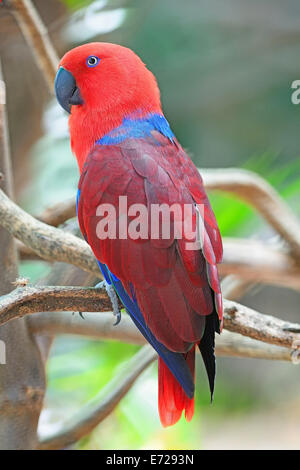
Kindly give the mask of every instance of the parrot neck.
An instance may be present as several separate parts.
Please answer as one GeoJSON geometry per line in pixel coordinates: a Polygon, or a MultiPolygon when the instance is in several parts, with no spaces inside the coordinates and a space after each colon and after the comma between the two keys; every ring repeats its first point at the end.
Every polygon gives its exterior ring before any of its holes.
{"type": "Polygon", "coordinates": [[[146,109],[128,112],[122,115],[110,113],[104,113],[94,109],[85,112],[83,106],[81,110],[77,109],[75,113],[70,115],[69,122],[69,126],[72,151],[75,155],[78,163],[80,174],[88,154],[96,143],[102,145],[116,144],[127,138],[131,137],[139,138],[154,129],[158,130],[172,140],[173,136],[168,123],[164,117],[160,106],[155,110],[146,109]]]}
{"type": "Polygon", "coordinates": [[[168,122],[162,113],[150,113],[142,117],[139,115],[134,114],[124,118],[121,125],[115,128],[96,141],[96,145],[116,145],[127,139],[139,139],[149,137],[152,131],[156,130],[168,138],[173,142],[174,136],[171,130],[168,122]]]}

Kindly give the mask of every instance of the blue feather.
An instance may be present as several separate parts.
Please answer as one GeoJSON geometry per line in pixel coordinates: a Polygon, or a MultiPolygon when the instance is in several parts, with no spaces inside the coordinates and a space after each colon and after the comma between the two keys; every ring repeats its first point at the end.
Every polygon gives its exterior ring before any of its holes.
{"type": "Polygon", "coordinates": [[[123,119],[122,125],[114,129],[100,139],[96,141],[97,144],[102,145],[115,145],[129,138],[144,138],[150,136],[152,131],[156,130],[168,138],[173,142],[174,135],[170,128],[169,123],[162,114],[152,113],[143,118],[128,117],[123,119]]]}
{"type": "Polygon", "coordinates": [[[78,188],[77,192],[76,203],[76,213],[78,216],[78,207],[80,195],[80,191],[78,188]]]}

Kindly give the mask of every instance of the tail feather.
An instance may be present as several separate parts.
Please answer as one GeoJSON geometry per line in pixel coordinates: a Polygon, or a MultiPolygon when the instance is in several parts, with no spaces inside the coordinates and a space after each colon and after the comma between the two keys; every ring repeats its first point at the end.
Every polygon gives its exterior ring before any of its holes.
{"type": "Polygon", "coordinates": [[[206,321],[205,330],[200,342],[199,347],[206,370],[208,378],[211,396],[211,402],[213,399],[215,378],[216,372],[215,347],[215,331],[219,332],[219,321],[217,313],[213,312],[212,314],[206,317],[206,321]]]}
{"type": "MultiPolygon", "coordinates": [[[[161,358],[159,358],[158,403],[159,413],[161,422],[164,427],[170,426],[176,423],[180,418],[184,410],[185,412],[185,417],[188,422],[192,419],[194,412],[194,398],[189,398],[184,391],[180,384],[161,358]]],[[[194,381],[195,375],[195,346],[189,352],[185,354],[185,359],[190,370],[194,381]]]]}

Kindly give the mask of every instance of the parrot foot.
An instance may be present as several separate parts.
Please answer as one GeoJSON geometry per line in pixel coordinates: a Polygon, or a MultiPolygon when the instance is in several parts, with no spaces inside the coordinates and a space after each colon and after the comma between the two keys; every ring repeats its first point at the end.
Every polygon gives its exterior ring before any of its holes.
{"type": "Polygon", "coordinates": [[[121,312],[119,309],[118,298],[115,290],[113,286],[109,284],[105,281],[102,281],[96,285],[95,284],[95,288],[105,288],[109,297],[110,298],[113,309],[113,314],[116,318],[114,325],[115,326],[119,324],[121,320],[121,312]]]}

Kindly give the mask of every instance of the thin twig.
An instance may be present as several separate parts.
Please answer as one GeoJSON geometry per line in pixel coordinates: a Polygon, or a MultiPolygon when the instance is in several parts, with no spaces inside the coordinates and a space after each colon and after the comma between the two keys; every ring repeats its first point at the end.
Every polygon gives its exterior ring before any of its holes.
{"type": "Polygon", "coordinates": [[[30,49],[33,53],[36,62],[43,74],[47,82],[51,94],[53,94],[53,84],[59,61],[56,51],[51,41],[47,30],[36,9],[31,0],[9,0],[9,6],[27,42],[30,49]]]}
{"type": "MultiPolygon", "coordinates": [[[[114,325],[115,319],[111,312],[102,312],[100,316],[98,313],[83,312],[84,320],[78,315],[74,315],[68,312],[60,312],[59,314],[50,312],[29,316],[30,331],[35,334],[47,334],[54,335],[61,334],[85,336],[93,339],[110,340],[119,341],[125,343],[144,345],[146,341],[129,317],[125,314],[122,318],[121,322],[117,327],[114,325]]],[[[216,354],[219,356],[228,356],[254,358],[274,360],[292,361],[293,359],[290,349],[267,344],[241,335],[224,330],[221,335],[216,335],[216,354]]]]}
{"type": "Polygon", "coordinates": [[[231,169],[201,170],[204,182],[207,189],[221,190],[233,193],[253,207],[263,216],[288,245],[299,261],[300,257],[300,224],[298,220],[286,203],[269,183],[258,175],[253,172],[242,169],[231,168],[231,169]]]}
{"type": "Polygon", "coordinates": [[[149,346],[144,346],[128,363],[123,366],[122,371],[115,376],[107,386],[102,389],[98,395],[85,405],[71,418],[61,425],[60,429],[52,434],[41,438],[40,442],[39,449],[43,450],[50,449],[62,449],[74,443],[88,434],[113,411],[120,401],[127,393],[131,388],[136,380],[141,374],[157,357],[156,352],[149,346]]]}

